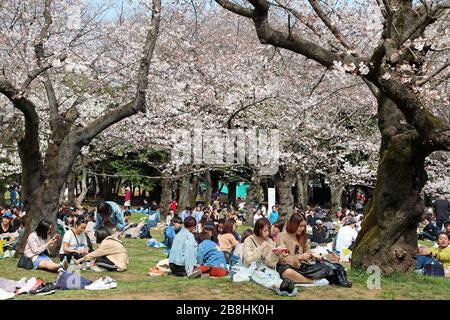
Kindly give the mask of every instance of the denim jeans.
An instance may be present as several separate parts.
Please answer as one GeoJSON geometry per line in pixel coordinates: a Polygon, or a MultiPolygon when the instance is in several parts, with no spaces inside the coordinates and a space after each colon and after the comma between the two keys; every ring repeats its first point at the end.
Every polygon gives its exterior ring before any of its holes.
{"type": "Polygon", "coordinates": [[[418,257],[417,255],[416,270],[420,270],[423,269],[426,264],[431,263],[432,259],[433,260],[431,256],[429,256],[419,255],[418,257]]]}

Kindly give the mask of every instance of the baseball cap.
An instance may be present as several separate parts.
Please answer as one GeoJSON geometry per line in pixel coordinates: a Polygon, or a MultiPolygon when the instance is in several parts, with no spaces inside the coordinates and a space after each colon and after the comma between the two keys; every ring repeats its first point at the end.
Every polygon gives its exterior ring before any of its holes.
{"type": "Polygon", "coordinates": [[[7,213],[3,214],[2,218],[7,218],[12,219],[13,217],[12,213],[10,212],[5,212],[7,213]]]}

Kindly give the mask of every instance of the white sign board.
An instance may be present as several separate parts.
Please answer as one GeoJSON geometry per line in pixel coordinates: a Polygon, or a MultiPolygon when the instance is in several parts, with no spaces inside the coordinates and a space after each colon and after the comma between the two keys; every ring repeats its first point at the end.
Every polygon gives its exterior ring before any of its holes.
{"type": "Polygon", "coordinates": [[[276,192],[275,188],[268,188],[268,205],[267,212],[272,212],[272,205],[273,207],[276,203],[276,192]]]}

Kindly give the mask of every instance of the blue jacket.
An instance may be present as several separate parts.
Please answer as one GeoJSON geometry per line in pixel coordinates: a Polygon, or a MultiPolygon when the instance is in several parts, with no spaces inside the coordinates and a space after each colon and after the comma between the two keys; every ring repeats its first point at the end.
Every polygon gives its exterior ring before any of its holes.
{"type": "Polygon", "coordinates": [[[199,265],[212,266],[227,269],[227,265],[225,257],[223,251],[218,250],[216,243],[210,240],[203,240],[198,247],[197,261],[199,265]]]}
{"type": "MultiPolygon", "coordinates": [[[[118,230],[123,230],[124,226],[125,228],[125,223],[123,213],[118,204],[114,202],[110,201],[106,201],[106,203],[110,205],[112,209],[112,213],[110,219],[111,223],[115,225],[116,226],[118,230]]],[[[96,216],[96,223],[94,229],[96,230],[101,227],[103,227],[103,224],[101,220],[101,217],[97,211],[96,216]]]]}
{"type": "Polygon", "coordinates": [[[278,212],[274,211],[272,211],[269,215],[269,220],[270,224],[273,224],[277,222],[278,220],[278,216],[279,216],[278,212]]]}
{"type": "Polygon", "coordinates": [[[179,266],[184,266],[186,271],[187,275],[191,274],[194,268],[197,264],[197,249],[198,245],[192,233],[183,227],[175,237],[169,255],[169,263],[173,263],[179,266]]]}
{"type": "Polygon", "coordinates": [[[158,222],[160,222],[160,211],[158,210],[156,211],[150,211],[148,215],[148,220],[147,218],[146,222],[149,227],[156,227],[158,222]]]}

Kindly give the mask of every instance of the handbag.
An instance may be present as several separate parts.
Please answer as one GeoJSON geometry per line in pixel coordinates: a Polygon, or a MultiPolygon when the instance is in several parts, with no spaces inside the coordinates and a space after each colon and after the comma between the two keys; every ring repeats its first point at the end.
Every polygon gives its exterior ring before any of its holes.
{"type": "Polygon", "coordinates": [[[439,277],[445,277],[445,271],[442,263],[437,260],[433,258],[430,263],[425,264],[423,270],[423,274],[425,275],[439,277]]]}
{"type": "Polygon", "coordinates": [[[314,279],[322,279],[329,276],[333,274],[334,272],[333,268],[328,265],[328,264],[318,262],[313,264],[303,263],[299,266],[298,270],[303,276],[314,279]]]}
{"type": "Polygon", "coordinates": [[[19,268],[20,268],[24,269],[29,270],[33,269],[33,263],[32,259],[24,255],[22,255],[19,260],[17,266],[19,268]]]}

